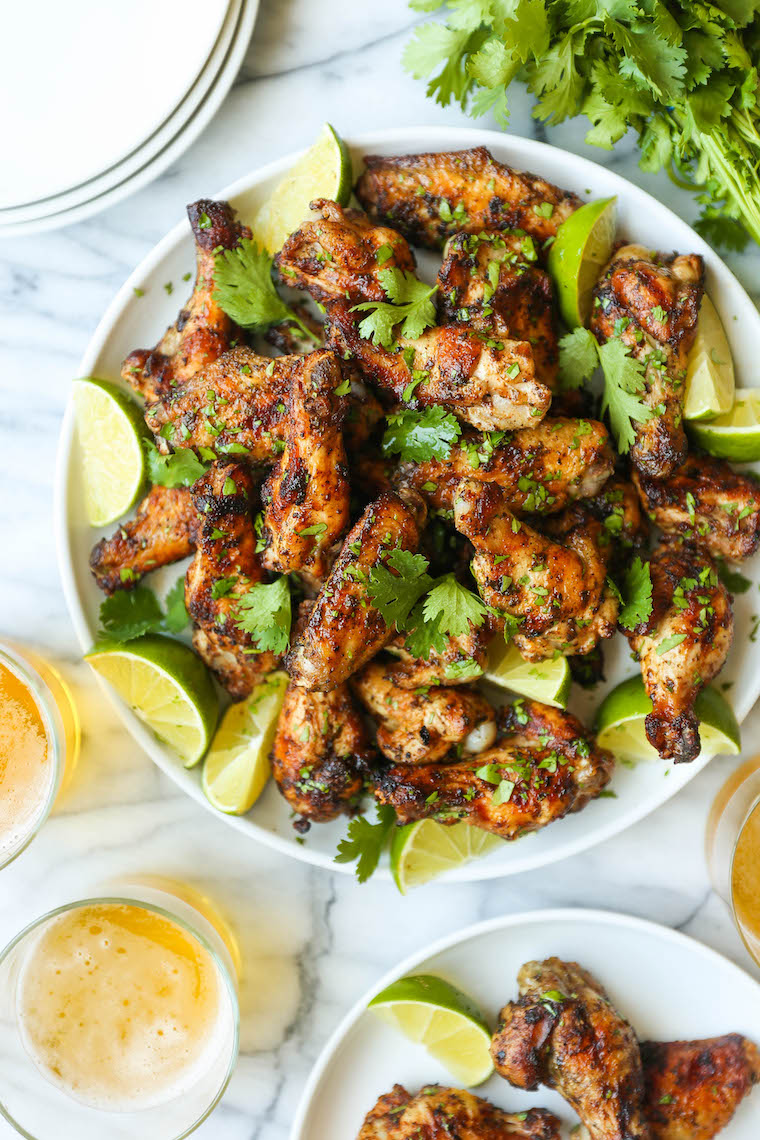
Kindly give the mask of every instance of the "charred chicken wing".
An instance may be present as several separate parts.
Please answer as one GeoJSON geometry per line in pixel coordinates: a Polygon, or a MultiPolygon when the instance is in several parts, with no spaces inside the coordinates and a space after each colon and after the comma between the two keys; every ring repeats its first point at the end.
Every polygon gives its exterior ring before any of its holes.
{"type": "Polygon", "coordinates": [[[434,1085],[425,1087],[414,1097],[397,1083],[390,1093],[381,1096],[366,1117],[356,1140],[508,1140],[513,1137],[523,1140],[559,1140],[560,1121],[546,1109],[532,1108],[525,1112],[509,1114],[470,1092],[434,1085]]]}
{"type": "Polygon", "coordinates": [[[119,526],[110,538],[100,540],[90,554],[90,567],[100,589],[109,594],[118,589],[128,589],[134,587],[143,575],[162,566],[181,560],[192,553],[200,524],[190,489],[184,487],[172,488],[156,484],[140,504],[134,518],[119,526]]]}

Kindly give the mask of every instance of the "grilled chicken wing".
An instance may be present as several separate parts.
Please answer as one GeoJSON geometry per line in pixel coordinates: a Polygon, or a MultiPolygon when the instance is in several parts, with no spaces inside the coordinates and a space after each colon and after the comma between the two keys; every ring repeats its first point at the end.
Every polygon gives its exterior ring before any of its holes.
{"type": "Polygon", "coordinates": [[[138,349],[129,354],[122,365],[121,376],[150,403],[169,396],[173,388],[182,384],[198,371],[206,367],[224,353],[238,334],[238,329],[214,299],[215,265],[214,256],[218,249],[235,249],[241,238],[251,236],[251,230],[235,220],[235,212],[228,203],[203,199],[188,206],[187,211],[196,246],[197,273],[193,291],[186,307],[181,310],[176,321],[153,349],[138,349]]]}
{"type": "Polygon", "coordinates": [[[473,690],[443,686],[412,690],[400,687],[394,680],[392,663],[376,660],[363,668],[353,679],[354,692],[378,722],[377,743],[382,753],[395,764],[423,764],[440,760],[455,747],[463,753],[478,753],[492,745],[496,735],[495,711],[487,700],[473,690]]]}
{"type": "Polygon", "coordinates": [[[372,220],[394,226],[415,245],[439,249],[447,238],[460,231],[478,234],[482,231],[521,229],[542,243],[556,234],[560,225],[580,204],[580,198],[529,173],[516,171],[494,159],[484,146],[468,150],[400,156],[364,156],[365,169],[356,186],[356,195],[372,220]]]}
{"type": "Polygon", "coordinates": [[[428,658],[414,658],[406,647],[404,634],[396,634],[385,648],[398,659],[386,663],[386,675],[392,679],[393,684],[405,689],[415,689],[432,685],[458,685],[474,680],[484,672],[488,661],[488,645],[493,633],[484,624],[476,628],[470,623],[469,633],[460,636],[446,635],[446,647],[441,653],[432,647],[428,658]]]}
{"type": "Polygon", "coordinates": [[[385,492],[369,505],[347,536],[340,554],[320,592],[305,626],[293,645],[286,659],[286,667],[294,683],[308,689],[327,691],[338,686],[382,648],[393,634],[369,596],[367,581],[372,568],[386,564],[389,554],[395,549],[416,550],[419,542],[419,529],[413,513],[395,494],[385,492]]]}
{"type": "Polygon", "coordinates": [[[605,528],[614,544],[617,558],[613,557],[613,562],[630,559],[631,552],[639,552],[647,539],[649,531],[647,518],[642,509],[638,493],[634,484],[614,474],[598,492],[585,499],[583,506],[604,523],[605,528]]]}
{"type": "Polygon", "coordinates": [[[301,820],[320,822],[331,820],[343,813],[351,813],[358,803],[364,786],[364,773],[374,755],[363,721],[347,686],[343,684],[326,693],[309,691],[298,687],[291,682],[288,686],[278,721],[272,753],[272,772],[281,793],[301,820]]]}
{"type": "Polygon", "coordinates": [[[645,1092],[644,1112],[650,1127],[652,1140],[710,1140],[729,1123],[740,1103],[760,1080],[760,1053],[754,1044],[738,1033],[716,1038],[684,1042],[644,1042],[640,1048],[643,1065],[645,1092]]]}
{"type": "Polygon", "coordinates": [[[192,645],[234,699],[239,700],[248,696],[259,679],[274,668],[278,659],[270,652],[258,653],[250,635],[237,625],[239,600],[250,587],[264,580],[265,575],[255,549],[257,540],[251,516],[252,479],[247,470],[239,464],[216,463],[193,487],[193,497],[201,523],[196,553],[186,575],[185,598],[187,610],[195,625],[192,645]],[[220,597],[218,584],[223,578],[227,589],[220,597]]]}
{"type": "Polygon", "coordinates": [[[277,465],[263,486],[261,496],[264,508],[262,532],[263,549],[262,564],[268,570],[283,573],[304,571],[317,578],[325,577],[329,568],[328,553],[347,527],[349,520],[349,488],[347,464],[341,430],[345,403],[334,393],[342,379],[336,360],[328,353],[320,353],[318,361],[311,367],[294,370],[287,402],[285,447],[277,465]]]}
{"type": "Polygon", "coordinates": [[[666,478],[686,459],[687,443],[682,421],[687,356],[694,341],[703,290],[704,268],[701,255],[666,256],[653,254],[642,246],[628,245],[620,248],[611,260],[595,289],[590,328],[601,344],[618,336],[630,350],[630,355],[645,367],[641,401],[650,410],[650,419],[635,424],[636,439],[631,449],[631,460],[642,473],[653,478],[666,478]]]}
{"type": "Polygon", "coordinates": [[[520,1000],[508,1003],[501,1011],[499,1025],[492,1041],[491,1052],[496,1070],[517,1088],[534,1089],[540,1082],[557,1091],[568,1101],[588,1130],[591,1140],[652,1140],[644,1112],[643,1074],[638,1044],[631,1026],[617,1013],[600,983],[576,963],[550,958],[542,962],[532,961],[523,965],[518,975],[520,1000]]]}
{"type": "Polygon", "coordinates": [[[659,528],[668,534],[680,534],[713,556],[739,561],[754,554],[760,545],[760,485],[748,476],[735,472],[727,462],[707,456],[690,455],[667,479],[654,479],[637,472],[633,472],[633,478],[645,509],[659,528]]]}
{"type": "Polygon", "coordinates": [[[470,1092],[434,1085],[425,1087],[414,1097],[397,1083],[390,1093],[381,1096],[366,1117],[357,1140],[466,1140],[508,1140],[511,1136],[524,1140],[559,1140],[560,1121],[546,1109],[532,1108],[525,1112],[509,1114],[470,1092]]]}
{"type": "Polygon", "coordinates": [[[700,738],[693,704],[701,689],[720,671],[730,647],[733,633],[733,618],[728,591],[720,582],[713,561],[694,547],[677,539],[664,539],[650,556],[650,572],[652,584],[652,612],[648,619],[630,631],[624,631],[639,658],[645,687],[654,707],[645,722],[647,739],[663,758],[679,763],[693,760],[700,753],[700,738]]]}
{"type": "Polygon", "coordinates": [[[373,776],[376,798],[393,806],[401,823],[431,817],[446,825],[463,820],[510,841],[541,828],[571,812],[579,811],[601,792],[610,779],[614,762],[611,754],[598,748],[577,719],[570,714],[526,699],[500,710],[500,736],[495,746],[464,762],[417,765],[396,765],[373,776]]]}
{"type": "Polygon", "coordinates": [[[458,234],[448,243],[442,267],[438,275],[438,306],[442,323],[464,321],[498,339],[506,337],[529,342],[532,349],[537,379],[553,391],[557,391],[559,356],[553,285],[549,275],[535,264],[538,257],[533,239],[524,233],[511,231],[502,233],[458,234]]]}
{"type": "Polygon", "coordinates": [[[600,637],[613,636],[617,615],[617,601],[606,580],[611,548],[602,524],[577,507],[569,509],[568,516],[555,523],[561,542],[548,538],[508,511],[499,487],[469,479],[459,483],[454,508],[456,528],[470,540],[477,551],[470,566],[485,602],[516,627],[514,643],[528,660],[540,660],[556,652],[583,654],[593,649],[600,637]]]}
{"type": "Polygon", "coordinates": [[[198,516],[189,487],[171,488],[156,484],[140,503],[134,518],[119,526],[111,537],[102,539],[95,545],[90,556],[90,567],[100,589],[109,594],[118,589],[129,589],[136,585],[144,574],[189,556],[195,545],[199,524],[198,516]]]}
{"type": "Polygon", "coordinates": [[[462,478],[497,484],[503,491],[505,505],[514,513],[551,513],[560,511],[573,501],[597,494],[612,474],[614,460],[607,430],[599,421],[547,417],[537,424],[503,436],[466,431],[451,449],[448,459],[418,463],[404,463],[398,468],[401,480],[422,492],[432,507],[453,510],[456,487],[462,478]]]}

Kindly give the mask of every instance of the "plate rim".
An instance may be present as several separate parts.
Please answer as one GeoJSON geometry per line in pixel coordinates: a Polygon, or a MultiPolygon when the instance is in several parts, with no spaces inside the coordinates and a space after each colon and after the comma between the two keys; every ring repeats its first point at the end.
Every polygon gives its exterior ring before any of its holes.
{"type": "MultiPolygon", "coordinates": [[[[540,170],[541,156],[549,152],[571,159],[591,179],[600,168],[615,181],[662,209],[690,231],[697,249],[716,259],[732,280],[741,303],[760,328],[760,315],[745,289],[719,255],[669,207],[615,171],[551,144],[485,128],[418,125],[378,130],[346,137],[348,147],[368,152],[373,145],[402,145],[424,134],[430,141],[430,150],[481,145],[513,146],[526,153],[531,164],[535,159],[540,170]]],[[[97,682],[129,732],[161,770],[184,792],[227,825],[296,860],[340,874],[353,875],[353,866],[335,863],[333,857],[270,831],[251,818],[220,813],[207,801],[197,780],[182,778],[190,774],[165,755],[165,749],[97,673],[97,682]]],[[[689,765],[683,785],[662,781],[663,792],[653,806],[639,803],[593,831],[570,840],[558,851],[550,850],[503,865],[493,854],[487,859],[472,861],[446,875],[445,882],[476,882],[505,877],[548,866],[592,848],[626,830],[668,802],[710,762],[699,757],[689,765]]],[[[70,394],[61,426],[55,467],[54,526],[57,560],[67,607],[83,653],[94,642],[76,588],[66,505],[68,493],[67,471],[74,439],[74,406],[70,394]]],[[[184,237],[190,236],[189,222],[184,217],[141,260],[117,292],[98,323],[79,364],[78,376],[93,374],[91,366],[102,351],[135,287],[154,271],[161,260],[184,237]]],[[[216,198],[233,199],[264,181],[288,170],[307,148],[303,148],[272,161],[240,177],[216,194],[216,198]]],[[[734,712],[741,724],[760,695],[760,675],[754,699],[746,709],[734,712]]],[[[379,881],[392,879],[388,866],[378,868],[373,877],[379,881]]]]}
{"type": "Polygon", "coordinates": [[[287,1140],[303,1140],[303,1131],[315,1092],[336,1051],[367,1008],[371,999],[397,979],[404,976],[430,959],[480,936],[530,922],[545,924],[570,920],[636,930],[684,947],[714,963],[719,962],[738,978],[758,987],[760,983],[747,970],[719,951],[674,927],[624,912],[595,908],[555,907],[521,911],[514,914],[504,914],[474,923],[437,939],[409,955],[387,971],[355,1001],[325,1042],[310,1070],[287,1140]]]}

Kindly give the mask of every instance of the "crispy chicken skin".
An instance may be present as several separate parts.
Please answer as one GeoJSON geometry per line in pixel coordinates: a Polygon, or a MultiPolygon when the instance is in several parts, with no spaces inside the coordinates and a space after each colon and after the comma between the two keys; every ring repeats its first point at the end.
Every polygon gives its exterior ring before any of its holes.
{"type": "Polygon", "coordinates": [[[700,255],[656,255],[639,245],[627,245],[620,248],[612,258],[595,289],[590,328],[600,343],[619,337],[630,350],[630,355],[645,366],[641,400],[653,415],[645,422],[635,424],[636,439],[631,449],[632,463],[644,474],[652,478],[666,478],[686,459],[687,443],[682,421],[687,357],[695,338],[704,282],[704,266],[700,255]]]}
{"type": "Polygon", "coordinates": [[[738,1033],[710,1039],[681,1042],[644,1042],[640,1048],[643,1065],[645,1089],[644,1111],[650,1127],[652,1140],[710,1140],[729,1123],[740,1103],[760,1080],[760,1053],[754,1044],[738,1033]]]}
{"type": "Polygon", "coordinates": [[[228,203],[202,199],[188,206],[187,211],[196,247],[196,278],[191,297],[172,325],[153,349],[137,349],[129,354],[122,365],[121,375],[149,404],[168,396],[174,387],[180,385],[224,353],[238,334],[238,329],[214,299],[215,252],[219,249],[235,249],[241,238],[251,236],[251,230],[235,220],[235,212],[228,203]]]}
{"type": "Polygon", "coordinates": [[[509,337],[529,342],[532,348],[537,379],[553,391],[557,391],[559,355],[553,286],[549,275],[535,264],[538,256],[532,238],[523,233],[507,232],[473,234],[459,233],[447,244],[443,264],[438,275],[438,308],[442,323],[465,321],[497,338],[509,337]]]}
{"type": "Polygon", "coordinates": [[[689,455],[684,463],[666,479],[653,479],[634,471],[633,478],[644,508],[657,526],[667,534],[681,535],[713,556],[738,561],[754,554],[760,544],[760,486],[755,480],[733,470],[726,461],[701,455],[689,455]]]}
{"type": "Polygon", "coordinates": [[[192,553],[200,524],[189,487],[170,488],[156,484],[141,502],[133,519],[119,526],[111,537],[102,539],[95,545],[90,556],[90,567],[99,588],[109,595],[117,589],[128,589],[134,587],[143,575],[162,566],[181,560],[192,553]]]}
{"type": "Polygon", "coordinates": [[[495,710],[484,697],[470,689],[442,686],[413,690],[402,688],[394,682],[393,674],[384,661],[374,660],[363,668],[353,679],[353,688],[359,698],[378,723],[377,743],[380,750],[393,764],[424,764],[441,760],[454,747],[464,753],[478,753],[491,746],[496,736],[495,710]]]}
{"type": "Polygon", "coordinates": [[[484,146],[468,150],[400,156],[364,156],[365,169],[356,186],[357,197],[372,220],[393,226],[414,244],[430,248],[439,248],[458,231],[473,233],[521,229],[541,243],[555,235],[560,225],[580,204],[579,198],[530,173],[516,171],[494,159],[484,146]]]}
{"type": "Polygon", "coordinates": [[[518,1088],[535,1089],[540,1082],[560,1093],[576,1112],[588,1130],[591,1140],[652,1140],[644,1112],[644,1083],[638,1044],[631,1026],[617,1013],[600,983],[576,963],[550,958],[542,962],[530,961],[519,970],[518,981],[521,997],[503,1007],[490,1050],[497,1072],[518,1088]]]}
{"type": "Polygon", "coordinates": [[[614,544],[616,555],[613,556],[613,563],[627,562],[632,552],[639,552],[646,542],[649,532],[648,519],[642,508],[635,484],[615,473],[601,489],[584,500],[583,506],[602,522],[614,544]]]}
{"type": "Polygon", "coordinates": [[[593,649],[599,638],[613,636],[617,615],[617,602],[606,581],[611,548],[604,526],[581,508],[570,508],[567,515],[556,522],[556,540],[540,533],[523,520],[518,520],[506,506],[499,486],[470,479],[459,483],[454,508],[456,529],[470,540],[476,552],[470,565],[484,601],[507,620],[519,622],[513,639],[521,653],[531,661],[551,656],[557,648],[567,653],[585,653],[593,649]]]}
{"type": "Polygon", "coordinates": [[[419,529],[413,513],[394,493],[384,492],[367,507],[348,535],[328,578],[322,587],[306,624],[292,646],[285,663],[293,683],[305,688],[326,691],[337,687],[381,649],[393,634],[368,595],[367,580],[372,568],[384,564],[394,548],[416,551],[419,541],[419,529]]]}
{"type": "Polygon", "coordinates": [[[613,470],[614,459],[606,427],[598,421],[547,417],[539,423],[496,439],[488,434],[465,431],[445,460],[433,459],[425,463],[407,463],[400,465],[399,476],[422,493],[432,507],[453,509],[456,488],[461,478],[497,484],[503,491],[505,505],[515,514],[558,512],[577,499],[595,495],[606,483],[613,470]]]}
{"type": "Polygon", "coordinates": [[[554,1115],[542,1108],[532,1108],[524,1112],[513,1114],[503,1111],[484,1099],[466,1091],[434,1085],[425,1087],[414,1097],[397,1083],[390,1093],[381,1096],[366,1117],[356,1140],[470,1140],[508,1140],[511,1136],[523,1140],[560,1140],[560,1122],[554,1115]]]}
{"type": "Polygon", "coordinates": [[[721,669],[731,644],[733,633],[733,618],[728,591],[720,582],[712,559],[682,540],[665,538],[649,557],[652,585],[652,614],[632,631],[624,631],[639,658],[644,685],[654,707],[645,722],[647,738],[663,759],[688,763],[699,755],[701,744],[693,705],[698,693],[721,669]]]}
{"type": "Polygon", "coordinates": [[[598,796],[611,777],[614,762],[610,753],[599,748],[577,719],[570,714],[533,701],[522,700],[499,711],[500,736],[495,746],[468,760],[451,763],[393,766],[374,775],[375,798],[394,807],[401,823],[432,817],[446,825],[463,820],[510,841],[537,830],[570,813],[581,810],[590,800],[598,796]],[[487,768],[489,780],[476,774],[487,768]]]}
{"type": "Polygon", "coordinates": [[[261,497],[264,508],[262,534],[264,545],[261,564],[268,570],[281,573],[304,571],[317,578],[325,577],[329,569],[328,552],[347,528],[349,521],[349,488],[347,464],[341,429],[345,403],[334,393],[342,378],[337,362],[330,353],[321,353],[313,367],[294,370],[287,402],[285,447],[275,468],[262,487],[261,497]]]}
{"type": "Polygon", "coordinates": [[[316,822],[328,821],[344,813],[351,813],[358,803],[364,786],[364,773],[374,753],[367,736],[365,725],[347,686],[343,684],[326,693],[304,690],[290,682],[278,721],[272,753],[272,772],[280,792],[301,819],[316,822]]]}
{"type": "Polygon", "coordinates": [[[187,571],[185,586],[185,604],[195,627],[193,643],[196,650],[235,701],[249,695],[258,680],[275,667],[278,659],[270,652],[256,653],[251,636],[237,625],[239,599],[252,586],[264,580],[265,575],[255,549],[257,540],[251,516],[252,479],[247,469],[236,463],[225,464],[217,463],[193,486],[193,497],[201,524],[195,557],[187,571]],[[233,579],[228,593],[214,598],[214,586],[222,578],[233,579]]]}
{"type": "Polygon", "coordinates": [[[385,647],[397,660],[385,662],[385,672],[395,685],[403,689],[415,689],[426,686],[443,684],[452,685],[464,684],[475,679],[484,672],[488,662],[488,645],[492,635],[485,623],[476,629],[471,622],[469,632],[460,636],[446,635],[446,647],[441,653],[432,647],[428,658],[415,658],[405,647],[405,634],[396,634],[385,647]]]}

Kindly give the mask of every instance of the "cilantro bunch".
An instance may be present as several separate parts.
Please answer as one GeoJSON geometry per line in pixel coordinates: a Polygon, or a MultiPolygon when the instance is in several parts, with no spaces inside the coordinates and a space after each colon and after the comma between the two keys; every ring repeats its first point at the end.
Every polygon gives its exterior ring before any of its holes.
{"type": "Polygon", "coordinates": [[[677,184],[694,191],[703,209],[697,228],[710,242],[741,250],[750,236],[760,244],[760,92],[757,63],[760,53],[760,0],[444,0],[409,0],[413,10],[432,13],[445,8],[442,18],[421,25],[404,51],[403,64],[416,78],[429,78],[428,93],[444,106],[456,100],[475,117],[492,110],[501,126],[508,123],[507,91],[514,78],[524,82],[535,97],[534,117],[554,125],[581,114],[590,120],[586,142],[608,150],[631,129],[638,134],[641,168],[652,173],[664,168],[677,184]]]}

